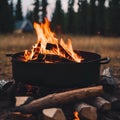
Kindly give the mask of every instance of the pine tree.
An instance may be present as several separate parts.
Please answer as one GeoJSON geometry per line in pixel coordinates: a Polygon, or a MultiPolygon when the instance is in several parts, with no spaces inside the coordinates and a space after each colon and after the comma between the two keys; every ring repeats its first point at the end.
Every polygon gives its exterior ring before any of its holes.
{"type": "Polygon", "coordinates": [[[104,20],[105,24],[104,22],[104,35],[106,36],[110,36],[110,19],[111,15],[109,14],[110,12],[110,8],[109,7],[105,7],[105,11],[104,16],[105,17],[104,20]]]}
{"type": "Polygon", "coordinates": [[[42,0],[42,20],[43,22],[45,17],[46,19],[47,11],[47,4],[48,6],[47,0],[42,0]]]}
{"type": "Polygon", "coordinates": [[[74,14],[75,16],[74,11],[73,4],[74,6],[74,0],[69,0],[68,3],[68,31],[69,33],[73,33],[75,30],[74,23],[74,19],[75,17],[74,14]]]}
{"type": "Polygon", "coordinates": [[[120,11],[119,13],[120,9],[120,0],[111,0],[109,1],[109,5],[110,9],[109,7],[110,22],[110,31],[112,35],[118,35],[116,36],[120,35],[120,11]]]}
{"type": "Polygon", "coordinates": [[[87,34],[88,32],[88,25],[87,27],[88,21],[87,22],[88,17],[87,19],[88,15],[88,5],[87,0],[79,0],[78,3],[78,7],[79,5],[78,10],[78,30],[80,34],[87,34]]]}
{"type": "Polygon", "coordinates": [[[98,0],[98,4],[97,9],[96,19],[97,23],[96,24],[97,28],[97,32],[102,35],[104,35],[105,31],[105,7],[104,3],[105,5],[105,0],[98,0]]]}
{"type": "Polygon", "coordinates": [[[90,19],[89,24],[89,33],[92,35],[96,34],[96,3],[95,5],[96,1],[97,0],[90,0],[89,14],[89,21],[90,19]]]}
{"type": "Polygon", "coordinates": [[[31,10],[27,10],[26,18],[32,22],[33,24],[34,20],[33,15],[33,11],[31,10]]]}
{"type": "Polygon", "coordinates": [[[23,19],[22,10],[21,0],[18,0],[16,6],[16,14],[15,14],[16,16],[16,20],[22,20],[23,19]]]}
{"type": "Polygon", "coordinates": [[[14,31],[13,30],[14,25],[13,23],[13,21],[14,23],[13,18],[12,3],[10,4],[12,5],[8,4],[8,1],[6,0],[0,0],[0,33],[6,33],[14,31]]]}
{"type": "Polygon", "coordinates": [[[55,11],[54,11],[52,19],[51,24],[52,29],[56,31],[57,33],[61,33],[62,31],[63,29],[64,31],[64,13],[61,7],[61,0],[57,0],[56,3],[55,11]]]}
{"type": "Polygon", "coordinates": [[[10,9],[9,13],[10,11],[9,15],[10,13],[9,17],[9,21],[10,25],[9,30],[12,31],[14,30],[14,23],[15,21],[13,13],[14,12],[13,5],[13,0],[11,0],[10,4],[10,8],[8,9],[10,9]]]}
{"type": "Polygon", "coordinates": [[[35,0],[34,4],[33,5],[35,6],[33,12],[33,17],[34,21],[39,22],[39,10],[40,12],[39,7],[39,3],[40,5],[39,0],[35,0]]]}

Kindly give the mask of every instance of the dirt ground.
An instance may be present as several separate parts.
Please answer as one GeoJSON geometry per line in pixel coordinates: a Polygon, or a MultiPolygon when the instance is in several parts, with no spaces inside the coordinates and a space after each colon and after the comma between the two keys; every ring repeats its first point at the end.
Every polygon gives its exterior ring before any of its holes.
{"type": "MultiPolygon", "coordinates": [[[[93,36],[85,36],[73,35],[67,34],[69,35],[59,35],[58,38],[60,38],[62,37],[65,42],[68,38],[72,40],[72,44],[74,49],[78,49],[82,51],[86,51],[95,52],[101,55],[103,59],[105,57],[110,57],[111,59],[110,63],[105,65],[101,65],[101,71],[105,68],[110,67],[113,71],[114,76],[120,79],[120,38],[107,37],[93,36]]],[[[13,79],[12,76],[12,72],[11,57],[6,57],[6,54],[12,54],[23,51],[26,49],[30,49],[32,45],[34,45],[36,42],[37,38],[36,34],[9,34],[5,35],[0,35],[0,80],[4,79],[7,80],[13,79]]]]}

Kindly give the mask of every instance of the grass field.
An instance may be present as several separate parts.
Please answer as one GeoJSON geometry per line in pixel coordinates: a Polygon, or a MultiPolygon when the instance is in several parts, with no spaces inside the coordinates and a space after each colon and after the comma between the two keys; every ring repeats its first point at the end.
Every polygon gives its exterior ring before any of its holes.
{"type": "MultiPolygon", "coordinates": [[[[111,67],[113,71],[114,75],[120,78],[120,38],[104,37],[96,36],[90,37],[92,36],[88,36],[70,35],[61,35],[65,42],[69,37],[72,41],[73,47],[74,49],[78,49],[84,51],[96,52],[96,53],[100,54],[103,58],[105,57],[109,57],[111,58],[111,62],[110,63],[105,65],[101,65],[101,72],[104,68],[109,67],[111,67]]],[[[6,35],[0,35],[0,80],[3,79],[12,79],[11,60],[11,58],[6,57],[5,54],[11,53],[15,54],[14,53],[23,51],[26,49],[30,49],[32,45],[36,42],[37,36],[36,38],[36,34],[10,34],[6,35]]]]}

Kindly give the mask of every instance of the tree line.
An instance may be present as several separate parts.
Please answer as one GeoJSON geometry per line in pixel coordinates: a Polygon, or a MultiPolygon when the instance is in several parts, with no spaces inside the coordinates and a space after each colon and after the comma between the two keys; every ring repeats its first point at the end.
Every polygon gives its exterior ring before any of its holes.
{"type": "MultiPolygon", "coordinates": [[[[120,0],[78,0],[78,8],[77,13],[74,9],[75,0],[68,0],[68,8],[66,13],[62,8],[61,0],[56,0],[55,9],[52,16],[51,21],[51,27],[53,31],[60,33],[70,33],[84,35],[94,35],[113,36],[120,36],[120,0]],[[108,6],[105,6],[106,1],[108,4],[108,6]]],[[[0,0],[0,33],[4,33],[11,32],[14,30],[14,23],[19,20],[23,20],[21,0],[18,0],[16,5],[17,6],[13,7],[13,1],[11,0],[0,0]]],[[[34,0],[33,6],[34,6],[33,10],[28,10],[27,13],[26,18],[30,20],[33,24],[34,21],[39,22],[44,22],[44,19],[47,15],[47,11],[48,1],[46,0],[34,0]]]]}

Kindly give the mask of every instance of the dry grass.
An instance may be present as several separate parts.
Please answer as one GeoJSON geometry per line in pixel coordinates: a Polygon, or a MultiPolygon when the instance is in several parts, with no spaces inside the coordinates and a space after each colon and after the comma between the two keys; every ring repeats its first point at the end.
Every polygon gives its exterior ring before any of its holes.
{"type": "MultiPolygon", "coordinates": [[[[72,40],[73,47],[74,49],[78,49],[84,51],[86,51],[95,52],[99,54],[103,57],[109,57],[111,58],[111,62],[109,64],[105,65],[102,66],[102,68],[110,66],[114,71],[114,74],[118,76],[120,76],[120,52],[119,54],[120,48],[120,38],[114,38],[102,37],[96,36],[92,37],[88,36],[70,35],[62,35],[62,37],[64,40],[68,40],[66,39],[69,38],[72,40]]],[[[4,54],[11,53],[15,54],[14,53],[23,51],[24,49],[28,49],[36,42],[36,38],[37,39],[35,34],[9,34],[7,35],[0,35],[0,79],[12,79],[11,60],[10,62],[11,58],[7,58],[4,54]]]]}

